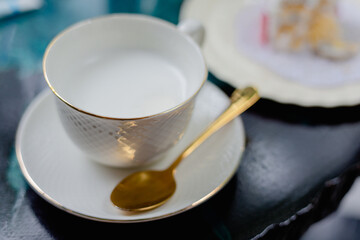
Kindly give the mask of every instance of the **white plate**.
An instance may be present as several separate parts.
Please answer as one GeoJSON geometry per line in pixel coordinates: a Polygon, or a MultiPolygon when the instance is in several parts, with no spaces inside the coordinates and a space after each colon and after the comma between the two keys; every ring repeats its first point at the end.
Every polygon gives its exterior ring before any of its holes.
{"type": "MultiPolygon", "coordinates": [[[[125,213],[113,206],[110,200],[110,194],[112,190],[119,181],[130,173],[140,169],[119,169],[103,166],[89,160],[75,147],[65,133],[58,118],[53,97],[49,90],[45,90],[33,101],[26,111],[20,123],[16,138],[16,150],[19,163],[23,174],[33,189],[42,197],[55,206],[72,214],[93,220],[109,222],[135,222],[148,221],[168,217],[188,210],[198,205],[211,197],[221,189],[231,178],[235,173],[239,165],[245,142],[244,128],[240,117],[221,129],[210,138],[191,155],[180,164],[176,172],[177,190],[171,199],[162,206],[151,211],[130,215],[125,213]]],[[[172,149],[168,153],[165,158],[146,168],[157,169],[165,169],[185,147],[214,119],[229,105],[229,99],[219,88],[207,82],[198,96],[192,119],[182,140],[172,149]]]]}
{"type": "MultiPolygon", "coordinates": [[[[360,80],[345,84],[341,84],[335,87],[317,87],[299,83],[285,78],[240,53],[236,45],[236,20],[237,15],[241,9],[255,4],[259,4],[259,1],[251,0],[187,0],[183,5],[181,11],[181,19],[191,18],[201,21],[205,27],[206,31],[206,36],[203,48],[204,55],[210,71],[221,80],[227,82],[235,87],[243,87],[249,84],[258,88],[261,97],[271,99],[283,103],[294,104],[309,107],[313,106],[326,107],[349,106],[360,104],[360,80]]],[[[356,8],[360,8],[360,0],[347,0],[346,4],[351,4],[356,8]]]]}

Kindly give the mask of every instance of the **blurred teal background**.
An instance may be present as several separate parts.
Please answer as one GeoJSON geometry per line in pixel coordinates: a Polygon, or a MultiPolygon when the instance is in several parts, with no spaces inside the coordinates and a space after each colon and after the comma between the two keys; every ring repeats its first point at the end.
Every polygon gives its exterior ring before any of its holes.
{"type": "Polygon", "coordinates": [[[105,14],[122,12],[131,13],[140,13],[155,16],[166,20],[176,24],[178,21],[178,15],[182,0],[45,0],[41,9],[30,12],[20,13],[4,18],[0,19],[0,71],[5,71],[11,69],[16,69],[21,78],[26,78],[41,71],[41,63],[43,55],[47,45],[55,35],[69,26],[79,21],[90,18],[100,16],[105,14]]]}

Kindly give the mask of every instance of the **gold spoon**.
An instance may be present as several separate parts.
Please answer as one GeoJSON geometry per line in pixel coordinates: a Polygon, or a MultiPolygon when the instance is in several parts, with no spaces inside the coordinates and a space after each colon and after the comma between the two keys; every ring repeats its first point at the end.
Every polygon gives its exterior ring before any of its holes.
{"type": "Polygon", "coordinates": [[[194,142],[190,144],[170,166],[166,169],[161,171],[149,170],[136,172],[123,179],[114,189],[111,194],[111,200],[113,204],[123,210],[130,211],[144,211],[153,209],[165,203],[173,194],[176,188],[176,183],[174,177],[175,170],[182,160],[192,153],[196,148],[215,132],[253,105],[259,98],[257,90],[251,87],[248,87],[244,89],[238,89],[234,91],[231,97],[231,104],[194,142]]]}

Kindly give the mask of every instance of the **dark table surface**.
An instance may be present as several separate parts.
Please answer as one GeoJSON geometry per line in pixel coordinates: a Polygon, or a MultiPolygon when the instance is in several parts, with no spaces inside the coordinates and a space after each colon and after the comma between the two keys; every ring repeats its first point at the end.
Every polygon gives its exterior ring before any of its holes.
{"type": "MultiPolygon", "coordinates": [[[[151,238],[162,239],[245,239],[253,238],[272,239],[298,239],[305,232],[304,240],[319,238],[314,227],[311,232],[306,232],[308,227],[335,211],[338,204],[360,172],[359,162],[360,138],[360,106],[327,109],[319,108],[304,108],[292,105],[286,105],[263,99],[247,112],[242,115],[246,131],[247,145],[242,162],[236,174],[223,190],[202,205],[176,216],[152,222],[131,224],[115,224],[94,222],[64,212],[49,204],[28,187],[20,171],[14,151],[15,132],[22,114],[29,103],[46,86],[42,76],[41,61],[46,46],[57,33],[73,23],[83,19],[114,12],[139,12],[152,15],[177,23],[181,0],[124,0],[120,1],[86,0],[48,0],[40,10],[0,19],[0,239],[71,239],[92,237],[105,239],[112,237],[123,239],[151,238]]],[[[233,88],[210,74],[209,79],[230,95],[233,88]]],[[[356,233],[346,239],[358,239],[360,235],[359,221],[348,219],[358,225],[356,233]]]]}

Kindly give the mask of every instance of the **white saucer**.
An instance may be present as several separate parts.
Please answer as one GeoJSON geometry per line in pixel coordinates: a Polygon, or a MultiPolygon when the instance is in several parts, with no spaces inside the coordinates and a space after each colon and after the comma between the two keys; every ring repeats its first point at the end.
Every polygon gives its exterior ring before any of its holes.
{"type": "MultiPolygon", "coordinates": [[[[55,206],[72,214],[89,219],[107,222],[135,222],[148,221],[168,217],[188,210],[200,204],[214,195],[228,182],[235,173],[239,165],[245,142],[245,136],[242,121],[238,118],[221,129],[210,138],[191,155],[180,164],[176,171],[177,191],[170,200],[162,206],[151,211],[130,215],[123,212],[112,205],[109,197],[112,190],[119,181],[130,173],[140,169],[119,169],[103,166],[89,160],[76,148],[63,130],[61,123],[58,119],[54,100],[50,90],[46,90],[33,101],[26,111],[20,123],[16,138],[16,150],[18,159],[22,172],[30,185],[40,196],[55,206]]],[[[222,91],[212,84],[206,83],[199,95],[194,110],[194,115],[183,138],[166,156],[163,160],[147,167],[153,169],[165,169],[185,147],[215,118],[229,105],[229,99],[222,91]]]]}
{"type": "MultiPolygon", "coordinates": [[[[288,79],[250,58],[238,49],[236,38],[238,34],[238,17],[241,10],[245,12],[250,10],[255,6],[261,5],[261,1],[241,0],[186,0],[182,6],[180,15],[181,19],[192,19],[199,20],[204,26],[206,30],[206,37],[202,48],[209,70],[218,78],[238,88],[250,85],[257,87],[261,97],[274,100],[281,103],[294,104],[306,107],[328,107],[351,106],[360,104],[360,79],[355,81],[330,87],[326,87],[322,88],[304,84],[288,79]]],[[[354,9],[360,8],[360,0],[346,0],[346,4],[354,9]]],[[[344,63],[344,74],[351,68],[344,63]]],[[[264,7],[270,1],[264,0],[264,7]]],[[[356,22],[350,21],[351,25],[356,22]]],[[[358,22],[355,26],[359,26],[358,22]]]]}

